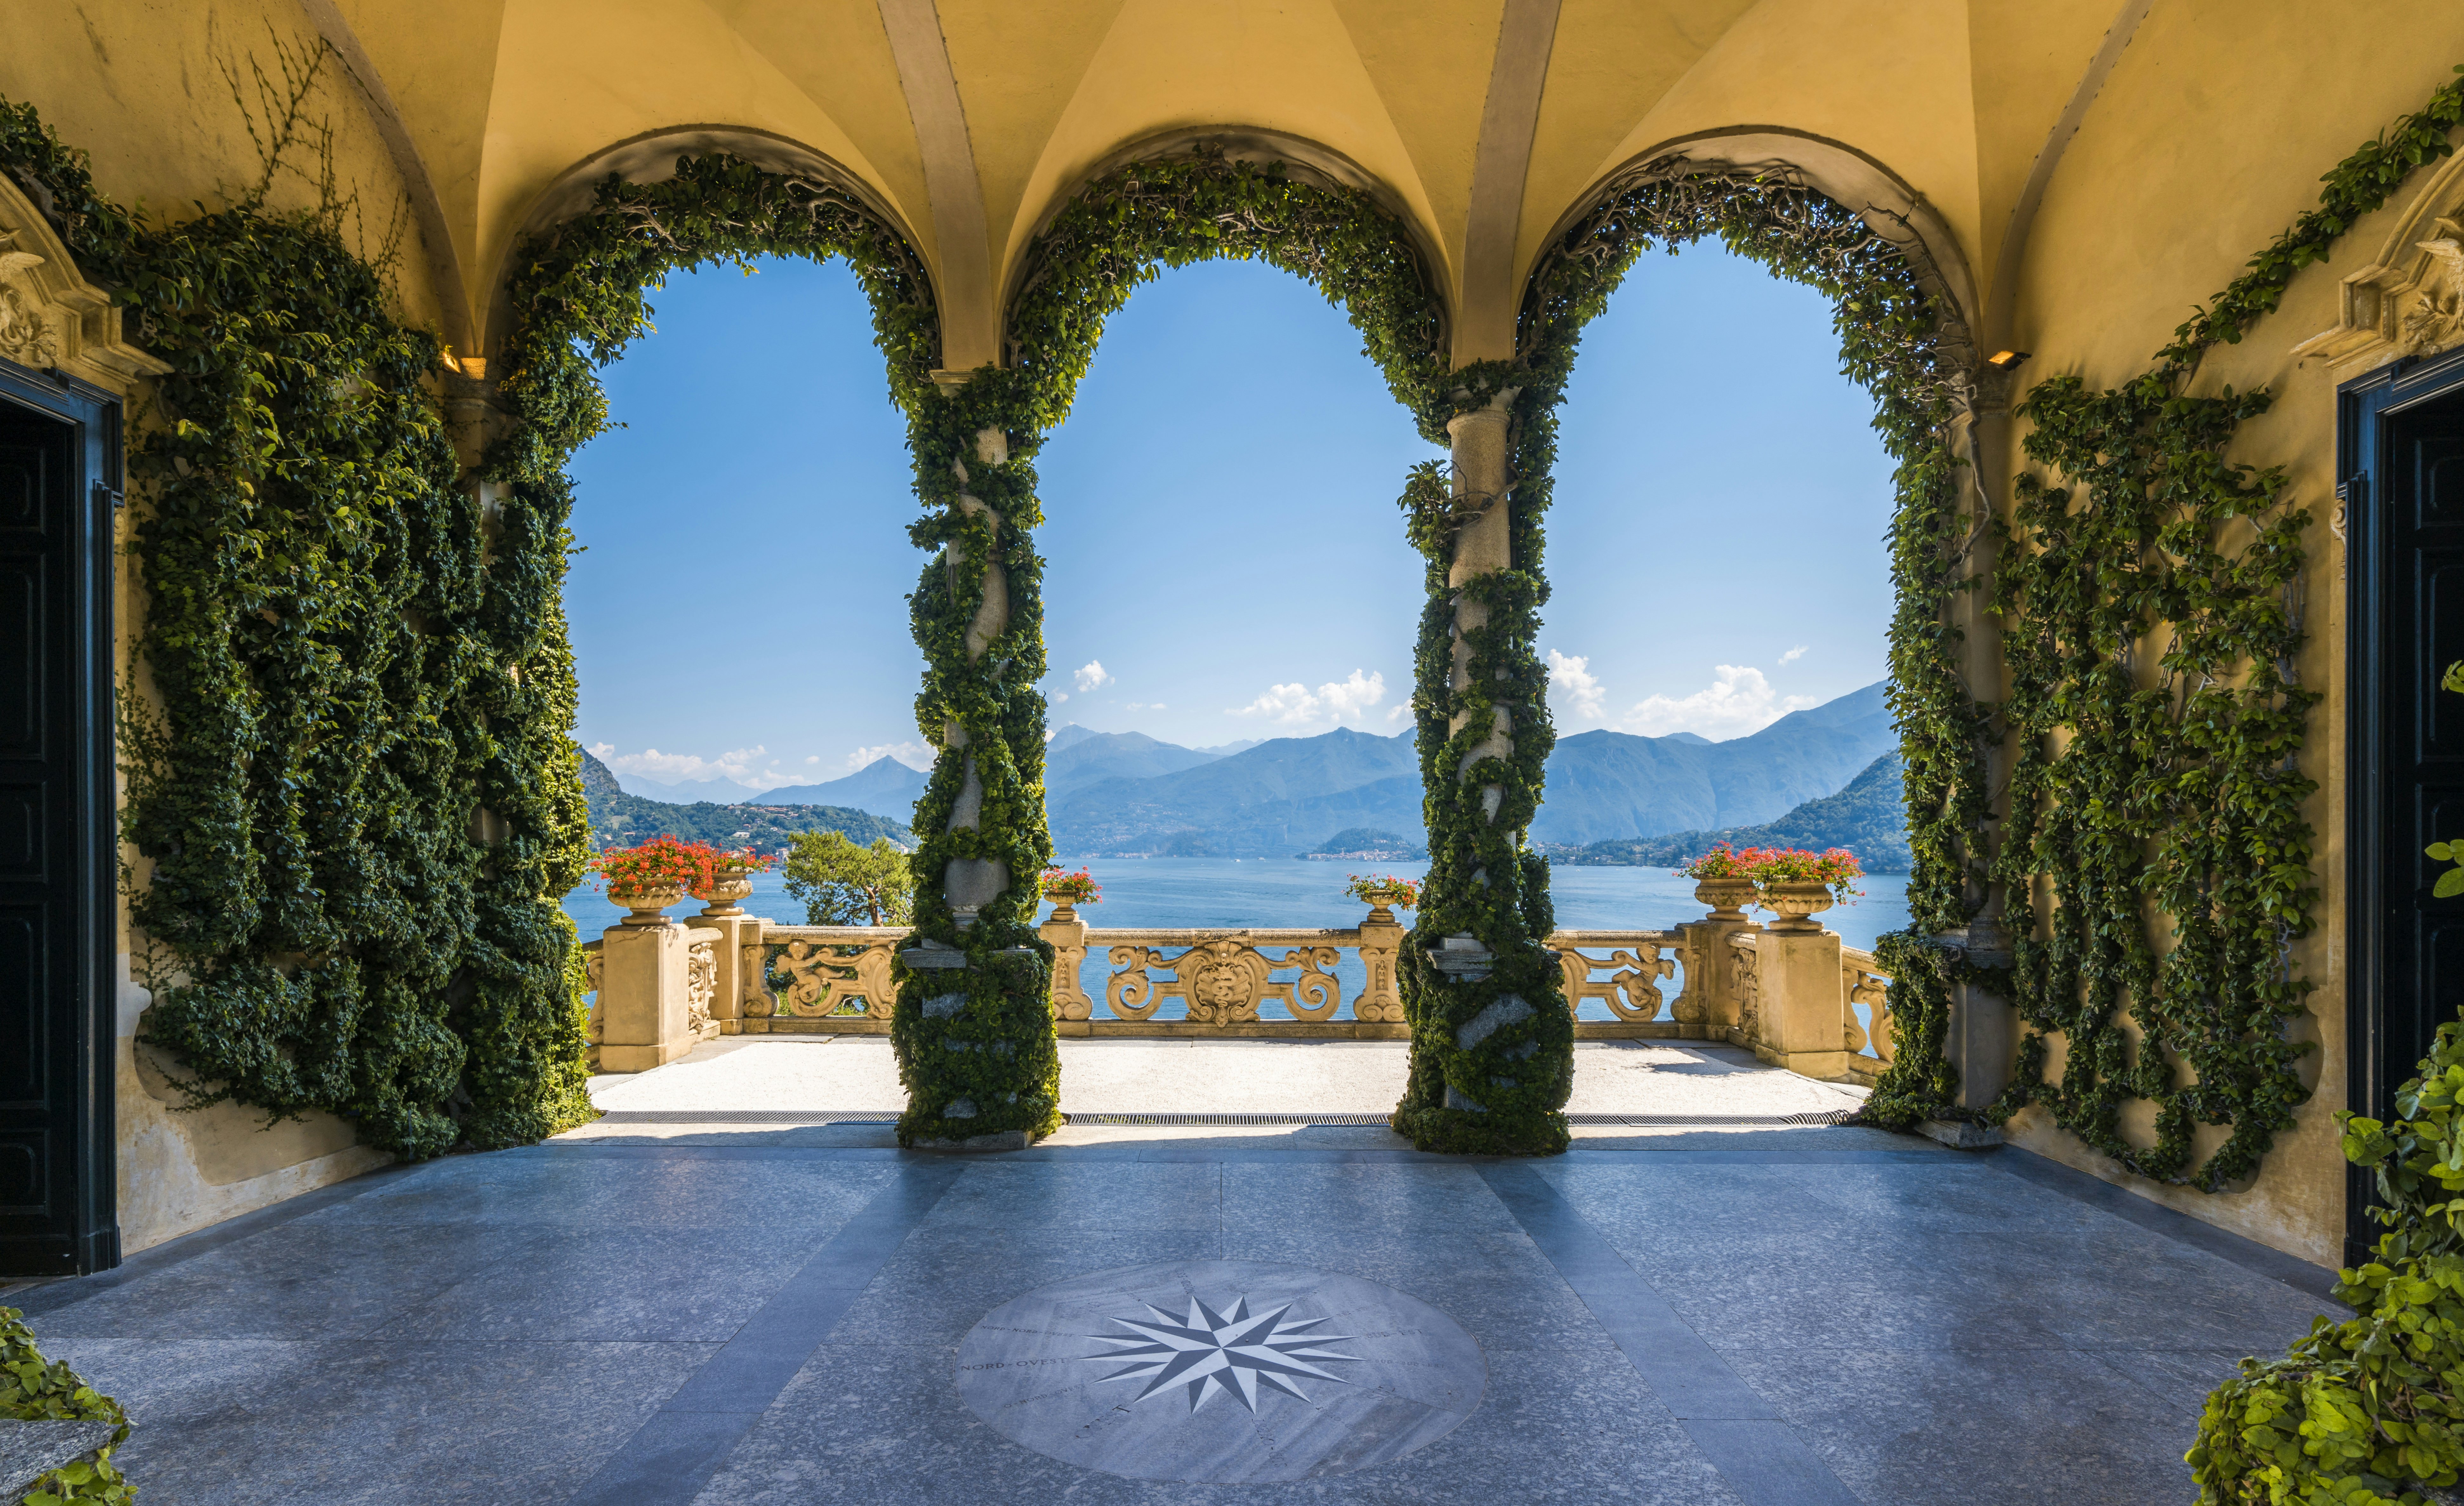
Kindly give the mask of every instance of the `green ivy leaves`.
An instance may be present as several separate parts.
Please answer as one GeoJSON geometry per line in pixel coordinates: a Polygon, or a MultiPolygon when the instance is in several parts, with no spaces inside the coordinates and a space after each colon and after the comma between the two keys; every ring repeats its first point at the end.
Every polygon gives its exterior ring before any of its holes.
{"type": "Polygon", "coordinates": [[[112,1451],[129,1436],[130,1424],[119,1403],[95,1391],[63,1362],[47,1362],[36,1347],[33,1334],[16,1308],[0,1307],[0,1418],[15,1421],[98,1421],[115,1424],[111,1438],[91,1460],[75,1461],[41,1476],[23,1498],[24,1506],[75,1506],[78,1503],[105,1503],[121,1506],[135,1499],[137,1494],[111,1461],[112,1451]]]}

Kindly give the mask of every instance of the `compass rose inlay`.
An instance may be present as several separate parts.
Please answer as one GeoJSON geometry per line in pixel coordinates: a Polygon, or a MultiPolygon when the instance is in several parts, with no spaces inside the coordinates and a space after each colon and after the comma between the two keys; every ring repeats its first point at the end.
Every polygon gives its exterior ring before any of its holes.
{"type": "Polygon", "coordinates": [[[1378,1467],[1441,1438],[1475,1411],[1486,1384],[1479,1344],[1445,1312],[1394,1288],[1335,1272],[1262,1261],[1177,1260],[1085,1273],[1021,1294],[987,1312],[961,1340],[953,1371],[957,1393],[969,1409],[1001,1436],[1058,1460],[1130,1479],[1245,1484],[1298,1481],[1378,1467]]]}
{"type": "Polygon", "coordinates": [[[1287,1321],[1290,1302],[1253,1317],[1244,1296],[1236,1299],[1228,1313],[1220,1313],[1193,1296],[1184,1321],[1162,1309],[1147,1304],[1153,1321],[1125,1318],[1112,1320],[1135,1337],[1098,1337],[1098,1342],[1119,1346],[1091,1360],[1132,1362],[1103,1381],[1145,1381],[1134,1401],[1140,1402],[1174,1387],[1184,1389],[1192,1414],[1219,1391],[1231,1397],[1254,1413],[1261,1384],[1307,1402],[1303,1379],[1338,1382],[1342,1379],[1312,1362],[1357,1363],[1359,1357],[1321,1347],[1348,1340],[1351,1336],[1312,1333],[1330,1320],[1287,1321]]]}

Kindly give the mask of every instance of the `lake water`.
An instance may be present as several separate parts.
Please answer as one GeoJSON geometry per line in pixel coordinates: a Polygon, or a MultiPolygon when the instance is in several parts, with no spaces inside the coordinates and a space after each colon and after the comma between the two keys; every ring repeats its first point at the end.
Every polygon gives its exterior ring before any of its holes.
{"type": "MultiPolygon", "coordinates": [[[[1090,926],[1107,929],[1230,927],[1346,928],[1358,924],[1367,908],[1341,892],[1353,864],[1287,859],[1158,858],[1069,859],[1067,867],[1087,867],[1102,888],[1102,901],[1080,911],[1090,926]]],[[[1661,930],[1703,918],[1705,907],[1693,897],[1693,882],[1666,869],[1617,867],[1558,867],[1551,877],[1558,924],[1565,929],[1661,930]]],[[[1903,875],[1873,875],[1859,881],[1863,897],[1819,917],[1850,947],[1870,949],[1877,936],[1908,924],[1903,875]]],[[[755,891],[743,907],[781,923],[803,923],[803,906],[785,896],[782,876],[775,872],[754,876],[755,891]]],[[[596,937],[624,914],[585,884],[563,898],[585,939],[596,937]]],[[[1081,987],[1100,1002],[1111,964],[1098,947],[1081,968],[1081,987]]],[[[1336,970],[1348,1001],[1365,986],[1365,969],[1348,951],[1336,970]]],[[[1428,867],[1425,861],[1356,866],[1358,871],[1419,877],[1428,867]]],[[[1578,1017],[1604,1020],[1615,1018],[1603,1003],[1587,1001],[1578,1017]]],[[[700,904],[689,900],[668,912],[681,919],[697,912],[700,904]]],[[[1156,1018],[1184,1017],[1182,1003],[1173,999],[1156,1018]]],[[[1677,997],[1683,973],[1661,986],[1665,999],[1677,997]]]]}

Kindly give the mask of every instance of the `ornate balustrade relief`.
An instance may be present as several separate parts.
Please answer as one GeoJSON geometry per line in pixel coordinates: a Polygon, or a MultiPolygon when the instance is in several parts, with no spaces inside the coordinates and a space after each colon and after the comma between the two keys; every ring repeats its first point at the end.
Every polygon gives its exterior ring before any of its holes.
{"type": "Polygon", "coordinates": [[[1842,948],[1843,987],[1848,1004],[1843,1020],[1846,1049],[1850,1054],[1847,1076],[1869,1086],[1894,1059],[1894,1023],[1888,1002],[1889,976],[1875,970],[1875,959],[1870,952],[1842,948]],[[1860,1006],[1866,1013],[1862,1021],[1858,1014],[1860,1006]]]}
{"type": "MultiPolygon", "coordinates": [[[[1313,1035],[1401,1039],[1408,1035],[1397,978],[1397,955],[1409,934],[1397,924],[1370,922],[1357,929],[1092,929],[1072,915],[1041,928],[1057,954],[1052,995],[1057,1030],[1064,1035],[1313,1035]],[[1081,985],[1080,965],[1092,954],[1111,966],[1097,997],[1081,985]]],[[[742,951],[738,1017],[720,1022],[727,1033],[886,1032],[895,989],[893,956],[906,929],[763,925],[742,951]]],[[[1702,1025],[1683,1023],[1688,1005],[1668,1001],[1688,951],[1682,932],[1582,931],[1552,936],[1573,1007],[1595,1000],[1612,1013],[1612,1020],[1576,1020],[1578,1037],[1701,1037],[1702,1025]]]]}

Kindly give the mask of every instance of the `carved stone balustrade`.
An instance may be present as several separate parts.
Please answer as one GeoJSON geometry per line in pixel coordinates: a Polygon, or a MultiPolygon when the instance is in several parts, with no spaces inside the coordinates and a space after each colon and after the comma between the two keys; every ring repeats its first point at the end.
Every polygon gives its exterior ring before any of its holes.
{"type": "MultiPolygon", "coordinates": [[[[1887,986],[1870,953],[1842,947],[1838,934],[1815,928],[1791,933],[1716,918],[1665,930],[1562,930],[1550,937],[1579,1038],[1657,1038],[1727,1041],[1804,1074],[1871,1083],[1891,1061],[1894,1043],[1887,986]],[[1580,1019],[1585,1006],[1602,1006],[1612,1019],[1580,1019]]],[[[1408,1034],[1397,983],[1397,960],[1411,934],[1389,914],[1373,913],[1357,929],[1097,929],[1065,909],[1039,929],[1056,956],[1051,1003],[1062,1036],[1309,1036],[1403,1040],[1408,1034]],[[1092,955],[1111,968],[1095,994],[1081,985],[1081,965],[1092,955]]],[[[697,919],[693,926],[618,926],[585,950],[601,1002],[592,1018],[605,1071],[634,1071],[654,1052],[669,1060],[713,1033],[888,1033],[908,927],[788,926],[746,916],[697,919]],[[655,1041],[643,1021],[674,1015],[655,1041]],[[645,986],[658,993],[655,1010],[632,995],[645,986]]]]}
{"type": "MultiPolygon", "coordinates": [[[[1046,921],[1039,933],[1056,951],[1052,995],[1057,1032],[1065,1036],[1317,1036],[1402,1040],[1408,1033],[1397,980],[1397,958],[1409,934],[1398,922],[1374,915],[1357,929],[1094,929],[1072,914],[1046,921]],[[1092,953],[1111,966],[1098,998],[1081,986],[1079,966],[1092,953]]],[[[907,928],[788,926],[749,919],[734,971],[739,985],[735,1016],[718,1022],[726,1033],[887,1033],[896,992],[896,957],[907,928]]],[[[1577,1037],[1672,1037],[1703,1035],[1671,1010],[1662,983],[1677,977],[1689,953],[1683,933],[1676,931],[1569,931],[1552,936],[1573,1008],[1598,1001],[1615,1018],[1576,1021],[1577,1037]]]]}

